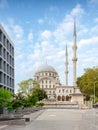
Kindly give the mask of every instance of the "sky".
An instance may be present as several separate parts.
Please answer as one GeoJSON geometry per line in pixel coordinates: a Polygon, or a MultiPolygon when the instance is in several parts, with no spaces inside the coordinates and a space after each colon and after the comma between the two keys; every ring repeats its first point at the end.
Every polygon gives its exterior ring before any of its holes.
{"type": "Polygon", "coordinates": [[[66,41],[68,48],[68,57],[69,63],[68,67],[69,73],[69,85],[73,85],[73,64],[72,60],[73,56],[73,49],[72,51],[73,41],[74,17],[76,17],[77,42],[77,59],[78,57],[77,66],[77,77],[82,76],[85,68],[91,68],[98,65],[98,0],[28,0],[0,0],[0,22],[3,26],[12,41],[13,41],[15,50],[15,91],[19,90],[18,89],[18,83],[29,78],[33,78],[35,73],[39,66],[48,62],[48,64],[55,68],[59,75],[61,83],[65,85],[65,59],[66,41]]]}

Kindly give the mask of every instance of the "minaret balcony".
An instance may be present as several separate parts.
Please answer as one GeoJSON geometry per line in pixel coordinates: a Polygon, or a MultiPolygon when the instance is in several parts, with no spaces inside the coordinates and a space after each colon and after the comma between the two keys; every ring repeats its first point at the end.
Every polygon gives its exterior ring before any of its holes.
{"type": "Polygon", "coordinates": [[[65,71],[65,73],[68,73],[68,71],[65,71]]]}
{"type": "Polygon", "coordinates": [[[72,61],[77,61],[77,58],[73,58],[72,61]]]}

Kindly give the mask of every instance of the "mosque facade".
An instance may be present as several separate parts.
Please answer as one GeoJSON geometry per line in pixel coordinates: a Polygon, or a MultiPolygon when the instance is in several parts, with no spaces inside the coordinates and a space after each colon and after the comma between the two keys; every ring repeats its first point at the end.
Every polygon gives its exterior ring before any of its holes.
{"type": "Polygon", "coordinates": [[[74,18],[74,25],[73,42],[74,42],[73,45],[72,50],[73,48],[73,59],[72,57],[73,65],[73,86],[69,86],[68,83],[68,58],[67,43],[66,46],[66,51],[65,55],[66,59],[65,64],[66,69],[65,73],[66,79],[66,85],[63,86],[60,82],[59,76],[56,70],[51,66],[47,64],[47,63],[39,67],[37,71],[35,72],[34,79],[39,83],[40,87],[41,88],[45,90],[47,94],[48,98],[48,99],[52,100],[61,101],[72,101],[70,102],[77,101],[83,101],[84,99],[83,95],[79,90],[77,87],[76,80],[76,69],[77,57],[76,53],[77,49],[76,38],[77,38],[76,33],[76,22],[74,18]]]}

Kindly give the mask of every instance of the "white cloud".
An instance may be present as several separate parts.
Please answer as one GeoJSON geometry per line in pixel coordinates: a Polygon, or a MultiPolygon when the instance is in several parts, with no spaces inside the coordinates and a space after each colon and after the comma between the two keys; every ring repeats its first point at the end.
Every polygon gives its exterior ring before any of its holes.
{"type": "Polygon", "coordinates": [[[85,13],[83,8],[78,4],[79,5],[74,6],[76,7],[72,9],[68,15],[67,13],[63,21],[59,24],[57,28],[54,32],[54,37],[55,35],[56,41],[58,41],[61,45],[61,41],[62,43],[63,41],[68,39],[67,38],[71,36],[73,32],[73,25],[74,19],[73,21],[74,16],[79,17],[83,15],[85,13]]]}
{"type": "Polygon", "coordinates": [[[52,34],[51,31],[47,30],[45,30],[45,31],[41,33],[42,38],[45,39],[50,39],[52,34]]]}
{"type": "Polygon", "coordinates": [[[32,60],[32,61],[37,59],[38,61],[40,59],[41,53],[40,49],[35,49],[37,50],[34,50],[32,54],[28,54],[28,60],[32,60]]]}
{"type": "Polygon", "coordinates": [[[98,25],[96,25],[91,28],[91,33],[96,34],[94,35],[98,35],[98,25]]]}
{"type": "Polygon", "coordinates": [[[98,18],[95,18],[94,21],[97,22],[98,22],[98,18]]]}
{"type": "Polygon", "coordinates": [[[8,19],[7,23],[9,24],[3,23],[2,23],[5,29],[12,39],[13,42],[16,43],[17,46],[17,43],[24,43],[24,41],[25,41],[23,37],[24,35],[24,31],[23,27],[17,24],[16,25],[13,18],[9,18],[11,19],[8,19]]]}
{"type": "Polygon", "coordinates": [[[83,29],[82,27],[78,33],[78,36],[83,36],[83,35],[88,33],[89,31],[89,29],[85,27],[83,27],[83,29]]]}
{"type": "Polygon", "coordinates": [[[4,9],[9,7],[8,1],[6,0],[0,0],[0,8],[4,9]]]}
{"type": "Polygon", "coordinates": [[[98,43],[98,37],[97,36],[93,36],[93,37],[86,39],[81,39],[78,43],[78,47],[80,48],[84,46],[94,44],[98,43]]]}
{"type": "Polygon", "coordinates": [[[45,23],[44,22],[44,20],[40,18],[39,20],[38,18],[38,23],[41,24],[45,23]]]}
{"type": "Polygon", "coordinates": [[[79,3],[77,6],[76,4],[76,7],[72,9],[71,13],[69,13],[73,16],[79,16],[84,14],[84,10],[83,9],[80,5],[79,3]]]}
{"type": "Polygon", "coordinates": [[[23,59],[23,54],[21,53],[22,54],[18,54],[15,58],[15,59],[17,62],[23,59]]]}
{"type": "Polygon", "coordinates": [[[91,4],[95,4],[98,3],[98,0],[89,0],[88,2],[91,4]]]}
{"type": "MultiPolygon", "coordinates": [[[[67,21],[66,23],[66,18],[58,27],[54,32],[55,33],[53,33],[55,37],[58,42],[60,41],[61,42],[62,39],[62,41],[65,40],[68,35],[72,32],[73,28],[73,22],[71,21],[67,21]]],[[[61,43],[60,43],[60,44],[61,44],[61,43]]]]}
{"type": "Polygon", "coordinates": [[[28,41],[32,42],[33,38],[33,32],[31,30],[28,35],[28,41]]]}
{"type": "Polygon", "coordinates": [[[21,39],[23,36],[24,32],[23,28],[19,25],[15,25],[12,27],[14,32],[17,39],[21,39]]]}

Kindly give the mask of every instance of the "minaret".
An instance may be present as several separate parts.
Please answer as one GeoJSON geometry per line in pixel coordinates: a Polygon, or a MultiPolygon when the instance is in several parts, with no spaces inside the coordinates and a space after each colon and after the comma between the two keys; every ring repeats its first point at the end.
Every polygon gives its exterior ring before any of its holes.
{"type": "Polygon", "coordinates": [[[68,55],[67,46],[67,42],[66,45],[66,52],[65,53],[66,59],[65,63],[66,69],[65,73],[66,77],[66,86],[68,86],[68,55]]]}
{"type": "Polygon", "coordinates": [[[76,64],[77,60],[76,53],[77,49],[76,40],[77,36],[76,35],[76,21],[74,17],[74,31],[73,38],[74,42],[73,49],[73,60],[72,58],[73,64],[73,86],[76,87],[77,87],[76,78],[76,64]]]}

